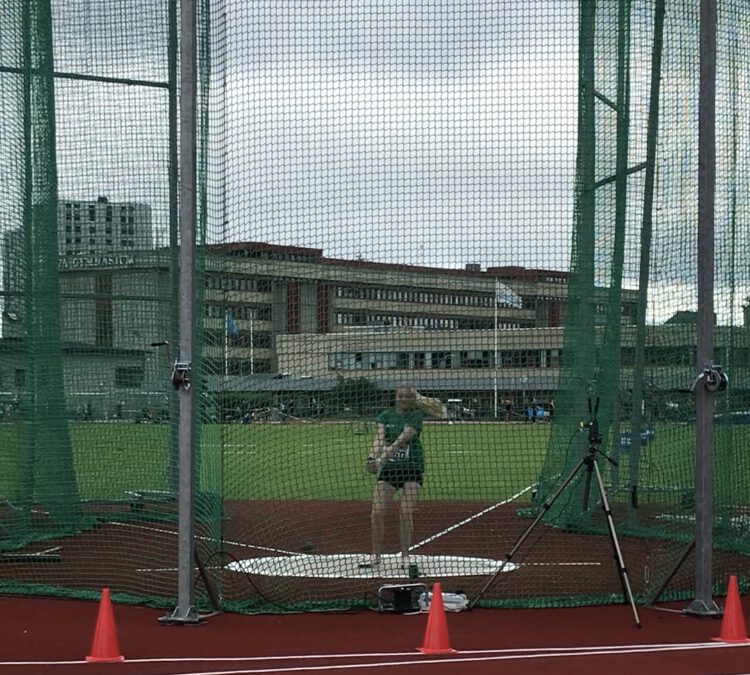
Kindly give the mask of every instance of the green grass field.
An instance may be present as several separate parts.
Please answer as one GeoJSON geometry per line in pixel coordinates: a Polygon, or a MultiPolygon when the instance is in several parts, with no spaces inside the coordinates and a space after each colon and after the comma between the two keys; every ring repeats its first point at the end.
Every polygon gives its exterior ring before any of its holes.
{"type": "MultiPolygon", "coordinates": [[[[371,436],[352,424],[329,424],[230,426],[224,428],[226,497],[231,499],[254,498],[274,498],[281,494],[297,499],[368,499],[375,479],[364,472],[364,463],[371,445],[371,436]],[[252,484],[235,478],[249,475],[256,477],[252,484]]],[[[545,455],[549,428],[542,425],[527,428],[517,425],[483,424],[427,425],[422,435],[426,459],[424,499],[505,499],[536,480],[545,455]]]]}
{"type": "MultiPolygon", "coordinates": [[[[223,493],[225,499],[289,499],[368,500],[374,479],[363,471],[371,440],[371,425],[351,422],[334,423],[207,425],[202,428],[202,452],[199,464],[200,488],[223,493]]],[[[427,466],[423,500],[505,500],[534,483],[540,475],[547,452],[549,425],[459,423],[426,425],[423,435],[427,466]]],[[[71,437],[79,493],[83,500],[124,499],[129,490],[169,490],[170,428],[167,424],[71,423],[71,437]]],[[[691,425],[670,425],[658,429],[655,440],[643,450],[641,465],[642,496],[647,485],[657,489],[689,490],[693,483],[695,440],[691,425]]],[[[750,486],[745,478],[750,472],[750,426],[717,428],[717,483],[719,492],[734,503],[750,503],[750,486]]],[[[22,437],[18,425],[0,425],[0,496],[12,501],[17,495],[24,462],[22,437]]],[[[620,457],[620,484],[627,484],[629,475],[628,455],[620,457]]],[[[554,459],[563,471],[565,449],[554,459]]],[[[53,448],[50,461],[61,461],[53,448]]],[[[599,465],[608,472],[611,468],[603,461],[599,465]]]]}

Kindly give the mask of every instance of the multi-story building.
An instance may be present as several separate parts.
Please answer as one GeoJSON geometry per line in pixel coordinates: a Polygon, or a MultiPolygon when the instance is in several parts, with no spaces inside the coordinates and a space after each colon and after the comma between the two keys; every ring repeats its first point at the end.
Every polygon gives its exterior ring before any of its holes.
{"type": "Polygon", "coordinates": [[[24,252],[22,234],[20,228],[4,232],[2,243],[2,296],[0,300],[2,304],[2,311],[0,327],[2,328],[2,336],[6,337],[17,334],[24,315],[24,307],[22,291],[23,287],[23,273],[24,267],[21,262],[24,252]]]}
{"type": "MultiPolygon", "coordinates": [[[[151,335],[152,322],[142,309],[149,306],[149,300],[141,294],[151,288],[151,297],[155,292],[149,282],[164,267],[153,260],[154,253],[145,254],[147,270],[137,266],[135,252],[143,259],[145,251],[153,248],[153,231],[150,205],[133,202],[110,202],[107,197],[100,197],[95,201],[62,200],[58,202],[56,218],[60,297],[60,346],[63,356],[66,391],[75,392],[73,408],[95,407],[101,416],[109,410],[114,414],[125,407],[126,392],[140,391],[146,382],[154,382],[155,376],[149,377],[148,349],[140,335],[151,335]],[[132,285],[125,278],[136,280],[138,299],[129,299],[128,290],[132,285]]],[[[2,339],[0,343],[0,412],[27,384],[27,351],[23,344],[27,334],[28,290],[36,282],[29,279],[23,234],[21,228],[4,233],[2,245],[2,339]]],[[[160,276],[160,288],[169,288],[169,280],[160,276]]],[[[34,302],[43,302],[44,298],[36,298],[34,302]]]]}
{"type": "MultiPolygon", "coordinates": [[[[107,197],[101,196],[95,201],[59,200],[56,217],[58,251],[61,269],[119,267],[136,251],[152,250],[154,241],[151,208],[148,204],[132,202],[110,202],[107,197]]],[[[24,245],[21,228],[5,232],[2,244],[3,294],[2,337],[17,337],[21,336],[25,308],[23,300],[24,276],[24,245]]]]}
{"type": "MultiPolygon", "coordinates": [[[[206,354],[211,371],[217,374],[210,386],[228,393],[273,391],[313,398],[319,391],[333,387],[340,378],[365,378],[386,389],[406,380],[427,391],[438,391],[445,397],[468,399],[483,415],[494,415],[502,401],[511,398],[516,406],[528,396],[550,398],[556,387],[569,276],[565,272],[507,267],[486,269],[470,264],[459,270],[326,258],[321,250],[256,243],[234,243],[213,247],[209,258],[205,307],[205,324],[209,338],[206,354]],[[233,338],[226,333],[227,312],[232,320],[233,338]]],[[[634,322],[637,296],[626,291],[622,314],[623,324],[634,322]]],[[[596,321],[604,323],[603,312],[596,321]]]]}
{"type": "Polygon", "coordinates": [[[108,254],[146,250],[153,248],[153,232],[151,207],[147,204],[133,202],[110,202],[106,196],[101,196],[95,201],[80,201],[62,200],[58,202],[57,217],[58,249],[61,256],[108,254]]]}
{"type": "MultiPolygon", "coordinates": [[[[215,372],[243,375],[292,370],[306,374],[313,364],[293,363],[279,351],[285,335],[325,335],[336,333],[359,335],[396,330],[434,337],[439,332],[494,335],[496,331],[560,327],[567,290],[567,273],[515,268],[492,268],[482,271],[472,265],[460,270],[422,267],[326,258],[321,250],[253,243],[237,243],[214,247],[209,258],[205,300],[205,319],[211,348],[207,354],[215,372]],[[227,310],[235,321],[239,333],[225,345],[225,321],[227,310]]],[[[628,311],[634,316],[635,302],[631,297],[628,311]]]]}
{"type": "MultiPolygon", "coordinates": [[[[205,263],[197,300],[202,315],[199,336],[208,393],[237,398],[255,393],[312,399],[344,379],[366,379],[381,389],[409,380],[422,389],[469,402],[478,414],[493,416],[508,398],[517,404],[532,396],[552,397],[557,386],[569,279],[565,272],[506,267],[446,269],[328,258],[318,249],[248,242],[209,246],[199,252],[205,263]]],[[[176,262],[173,250],[136,248],[59,255],[60,319],[67,391],[91,397],[95,415],[117,415],[125,408],[137,411],[168,393],[173,353],[152,344],[177,340],[176,262]]],[[[664,326],[659,329],[659,350],[689,355],[695,343],[694,326],[664,326]]],[[[622,303],[622,363],[627,372],[631,362],[637,294],[626,290],[622,303]]],[[[23,353],[6,340],[0,372],[4,390],[22,384],[23,353]]],[[[658,378],[665,388],[685,389],[691,370],[662,365],[658,378]]],[[[16,278],[5,260],[4,285],[7,300],[16,278]]],[[[97,201],[93,212],[95,224],[101,211],[106,229],[108,201],[97,201]]],[[[23,327],[23,316],[3,319],[5,338],[11,325],[23,327]]],[[[595,323],[605,325],[604,303],[596,303],[595,323]]],[[[75,210],[71,201],[71,220],[61,219],[62,227],[75,227],[75,210]]],[[[746,344],[734,345],[734,355],[749,351],[746,344]]],[[[722,344],[723,329],[717,326],[717,345],[722,344]]],[[[14,237],[5,235],[6,249],[14,237]]],[[[114,217],[121,205],[112,205],[114,217]]]]}

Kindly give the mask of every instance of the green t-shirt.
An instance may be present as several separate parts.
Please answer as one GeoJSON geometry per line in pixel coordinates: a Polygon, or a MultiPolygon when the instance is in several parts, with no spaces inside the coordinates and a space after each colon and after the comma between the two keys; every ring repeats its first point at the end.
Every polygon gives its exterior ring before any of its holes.
{"type": "Polygon", "coordinates": [[[385,429],[385,444],[390,445],[397,439],[406,427],[412,427],[416,432],[406,447],[398,449],[387,463],[387,467],[396,469],[403,468],[409,468],[424,471],[424,455],[420,437],[423,424],[423,414],[418,408],[413,408],[403,414],[395,409],[391,408],[378,415],[376,422],[383,425],[385,429]]]}

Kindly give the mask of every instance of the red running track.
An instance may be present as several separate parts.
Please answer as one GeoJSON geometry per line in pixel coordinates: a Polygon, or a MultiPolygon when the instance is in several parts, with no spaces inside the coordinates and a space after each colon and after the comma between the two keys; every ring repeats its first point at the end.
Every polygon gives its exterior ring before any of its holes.
{"type": "MultiPolygon", "coordinates": [[[[448,656],[427,656],[416,650],[423,642],[428,615],[400,615],[374,612],[247,616],[232,614],[217,615],[199,626],[164,626],[157,621],[164,611],[114,604],[116,635],[125,661],[118,664],[87,664],[99,607],[95,602],[2,596],[0,600],[0,673],[18,675],[70,675],[74,673],[132,675],[255,673],[339,673],[470,675],[501,673],[548,675],[616,675],[678,673],[682,675],[709,675],[750,673],[750,643],[730,644],[711,639],[721,635],[721,620],[690,617],[679,612],[685,605],[666,605],[659,609],[639,608],[642,629],[636,628],[630,605],[565,609],[503,610],[482,609],[446,615],[450,644],[458,653],[448,656]]],[[[743,599],[745,616],[750,608],[750,603],[743,599]]]]}

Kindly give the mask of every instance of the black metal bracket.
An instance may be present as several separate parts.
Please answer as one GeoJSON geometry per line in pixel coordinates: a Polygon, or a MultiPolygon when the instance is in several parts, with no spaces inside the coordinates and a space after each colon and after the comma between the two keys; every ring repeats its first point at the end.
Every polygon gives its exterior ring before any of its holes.
{"type": "Polygon", "coordinates": [[[175,388],[182,388],[186,390],[190,388],[191,382],[192,365],[191,362],[183,361],[175,361],[172,374],[172,383],[175,388]]]}

